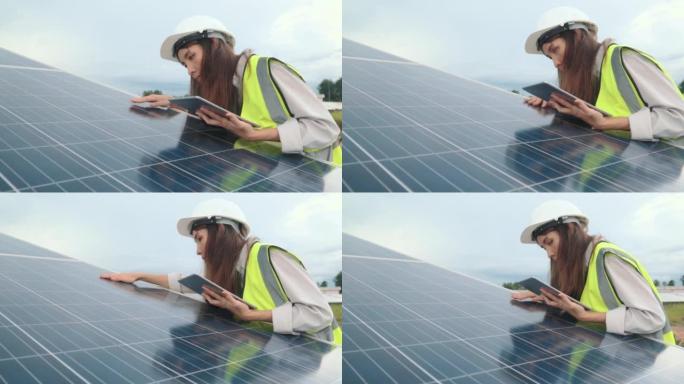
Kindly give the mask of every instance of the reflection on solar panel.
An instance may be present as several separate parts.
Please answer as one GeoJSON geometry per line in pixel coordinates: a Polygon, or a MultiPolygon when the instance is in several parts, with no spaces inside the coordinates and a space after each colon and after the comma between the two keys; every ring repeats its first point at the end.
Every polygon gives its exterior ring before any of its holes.
{"type": "Polygon", "coordinates": [[[306,337],[272,334],[264,324],[236,323],[223,311],[166,290],[105,281],[98,278],[100,269],[2,235],[0,239],[0,369],[0,383],[104,383],[181,382],[185,383],[250,382],[282,383],[287,382],[328,383],[341,382],[341,349],[306,337]]]}
{"type": "Polygon", "coordinates": [[[684,150],[665,143],[636,142],[598,132],[552,115],[542,115],[536,110],[523,104],[521,96],[449,74],[399,58],[348,40],[343,41],[343,86],[345,109],[343,121],[345,134],[343,187],[345,191],[632,191],[684,191],[684,150]]]}
{"type": "Polygon", "coordinates": [[[279,192],[341,190],[341,169],[297,155],[270,154],[262,150],[255,152],[239,148],[234,137],[221,128],[207,126],[198,120],[182,113],[131,106],[130,95],[88,81],[22,57],[0,48],[0,191],[275,191],[279,192]]]}
{"type": "Polygon", "coordinates": [[[601,327],[576,324],[570,319],[540,304],[511,302],[508,290],[404,256],[397,257],[395,252],[379,247],[345,234],[343,238],[344,308],[345,332],[343,359],[344,383],[415,382],[483,383],[529,382],[534,383],[631,383],[678,383],[684,375],[684,349],[637,336],[608,335],[601,327]]]}

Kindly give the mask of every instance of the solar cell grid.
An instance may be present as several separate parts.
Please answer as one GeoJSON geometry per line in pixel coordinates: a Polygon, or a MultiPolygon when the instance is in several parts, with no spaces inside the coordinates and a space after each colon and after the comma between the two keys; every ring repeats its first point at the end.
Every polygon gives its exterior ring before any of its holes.
{"type": "MultiPolygon", "coordinates": [[[[676,382],[684,372],[684,350],[638,336],[622,336],[606,333],[602,327],[576,323],[573,319],[539,304],[510,302],[510,291],[412,258],[376,257],[382,247],[375,245],[372,254],[363,254],[368,242],[346,234],[343,238],[343,261],[345,300],[344,310],[345,328],[343,362],[344,383],[405,382],[485,383],[496,382],[554,383],[559,382],[596,383],[657,382],[676,382]]],[[[388,254],[397,253],[387,249],[388,254]]]]}
{"type": "Polygon", "coordinates": [[[2,49],[0,53],[0,191],[201,191],[233,191],[250,190],[295,192],[340,190],[341,169],[301,156],[248,150],[251,146],[236,145],[236,138],[220,128],[207,126],[198,120],[177,112],[131,106],[130,95],[45,66],[28,66],[32,62],[2,49]]]}
{"type": "Polygon", "coordinates": [[[22,255],[0,254],[0,382],[15,383],[69,383],[174,382],[197,383],[238,382],[289,382],[326,383],[339,382],[341,377],[341,349],[306,337],[273,334],[268,326],[258,323],[238,323],[221,311],[199,302],[163,289],[142,287],[105,281],[98,278],[100,269],[63,256],[55,257],[54,253],[3,235],[0,239],[3,249],[21,244],[22,255]]]}
{"type": "Polygon", "coordinates": [[[344,122],[345,134],[345,168],[343,185],[344,191],[488,191],[493,192],[516,191],[684,191],[679,175],[684,162],[684,150],[669,143],[632,142],[627,138],[596,132],[560,115],[543,114],[523,104],[521,96],[402,59],[388,59],[383,52],[346,39],[343,59],[345,106],[344,122]]]}

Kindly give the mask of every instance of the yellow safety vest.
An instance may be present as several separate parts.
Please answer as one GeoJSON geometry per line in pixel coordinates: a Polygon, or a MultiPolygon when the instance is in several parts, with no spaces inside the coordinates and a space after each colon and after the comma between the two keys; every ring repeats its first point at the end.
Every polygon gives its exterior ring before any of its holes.
{"type": "MultiPolygon", "coordinates": [[[[295,256],[281,248],[266,244],[255,242],[250,249],[245,272],[243,295],[243,299],[253,305],[259,310],[271,310],[289,301],[289,299],[282,286],[277,274],[272,266],[270,252],[270,248],[276,248],[291,256],[295,260],[304,267],[300,260],[295,256]]],[[[310,335],[317,338],[331,341],[337,345],[342,345],[342,331],[334,318],[331,326],[310,335]]]]}
{"type": "MultiPolygon", "coordinates": [[[[240,116],[249,121],[256,123],[259,129],[272,128],[283,123],[293,116],[286,102],[271,75],[270,67],[272,60],[281,63],[300,79],[304,80],[294,68],[274,58],[251,55],[248,60],[243,74],[242,83],[243,101],[240,116]]],[[[327,159],[337,165],[342,165],[342,149],[339,140],[330,147],[315,149],[308,149],[304,152],[331,151],[327,159]]]]}
{"type": "MultiPolygon", "coordinates": [[[[650,276],[641,263],[619,247],[609,242],[599,242],[594,249],[588,267],[586,281],[580,298],[580,302],[595,311],[604,313],[610,310],[623,305],[613,288],[605,268],[605,257],[607,253],[619,257],[631,265],[645,278],[655,295],[660,301],[660,296],[650,276]]],[[[666,323],[662,330],[658,331],[654,336],[662,339],[665,343],[675,345],[675,338],[669,322],[666,317],[666,323]]]]}
{"type": "Polygon", "coordinates": [[[624,50],[631,50],[636,52],[653,62],[670,81],[677,92],[681,94],[676,84],[660,63],[655,59],[649,55],[635,49],[629,47],[613,44],[608,47],[602,61],[600,76],[600,87],[595,106],[615,117],[626,117],[647,106],[624,66],[622,58],[624,50]]]}

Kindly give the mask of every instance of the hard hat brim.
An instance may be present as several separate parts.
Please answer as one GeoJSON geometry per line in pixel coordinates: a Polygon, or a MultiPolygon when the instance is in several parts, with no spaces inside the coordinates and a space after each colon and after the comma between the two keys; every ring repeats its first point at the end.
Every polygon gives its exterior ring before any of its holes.
{"type": "Polygon", "coordinates": [[[540,225],[536,223],[528,226],[522,231],[520,238],[521,243],[526,244],[536,244],[536,241],[532,239],[532,234],[534,230],[540,225]]]}
{"type": "MultiPolygon", "coordinates": [[[[552,29],[558,26],[551,26],[536,31],[530,34],[527,38],[525,44],[525,52],[529,54],[544,54],[537,49],[537,40],[545,33],[552,29]]],[[[595,34],[598,29],[596,25],[592,22],[585,20],[570,20],[567,22],[573,22],[582,23],[588,26],[589,31],[595,34]]]]}
{"type": "Polygon", "coordinates": [[[179,33],[168,36],[163,42],[160,49],[160,54],[162,58],[167,60],[174,61],[179,61],[175,56],[174,58],[174,53],[173,49],[176,42],[188,34],[187,32],[183,33],[179,33]]]}
{"type": "MultiPolygon", "coordinates": [[[[206,219],[206,216],[193,216],[179,219],[177,223],[177,230],[180,235],[188,237],[193,237],[191,229],[192,229],[192,224],[197,220],[202,219],[206,219]]],[[[249,235],[250,229],[249,225],[243,221],[234,220],[241,225],[240,231],[242,235],[246,237],[249,235]]]]}
{"type": "MultiPolygon", "coordinates": [[[[178,33],[168,36],[163,42],[160,49],[160,56],[164,59],[179,62],[180,60],[176,57],[174,57],[174,47],[177,42],[184,37],[195,32],[184,32],[182,33],[178,33]]],[[[234,48],[235,44],[235,39],[231,32],[225,31],[220,31],[223,37],[226,42],[230,47],[234,48]]]]}
{"type": "MultiPolygon", "coordinates": [[[[537,244],[536,240],[532,238],[534,231],[541,225],[546,222],[541,222],[539,223],[534,223],[527,226],[521,233],[520,238],[521,243],[526,244],[537,244]]],[[[588,226],[589,221],[587,217],[583,215],[571,215],[579,221],[579,225],[585,228],[588,226]]]]}

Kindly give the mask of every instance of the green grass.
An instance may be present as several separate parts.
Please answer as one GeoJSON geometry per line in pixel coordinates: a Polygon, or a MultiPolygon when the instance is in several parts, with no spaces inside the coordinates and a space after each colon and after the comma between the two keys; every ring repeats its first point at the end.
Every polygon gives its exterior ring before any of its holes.
{"type": "Polygon", "coordinates": [[[335,110],[337,111],[332,111],[330,112],[336,122],[341,129],[342,125],[342,111],[340,110],[335,110]]]}
{"type": "Polygon", "coordinates": [[[334,316],[341,328],[342,325],[342,304],[340,303],[331,303],[330,306],[333,312],[334,316]]]}
{"type": "Polygon", "coordinates": [[[664,305],[667,316],[670,321],[672,327],[674,328],[677,340],[679,345],[684,346],[684,303],[665,303],[664,305]]]}

